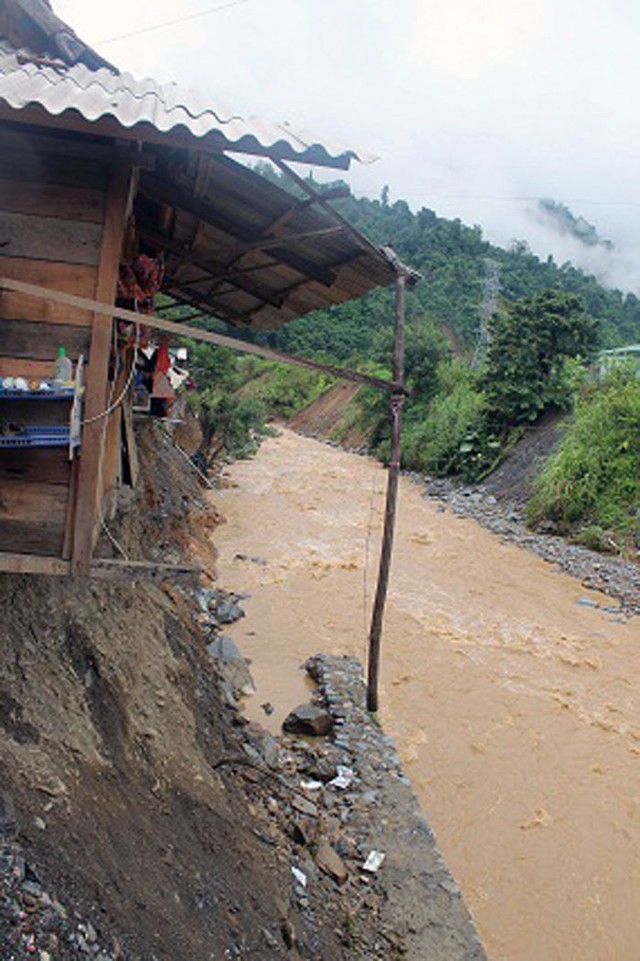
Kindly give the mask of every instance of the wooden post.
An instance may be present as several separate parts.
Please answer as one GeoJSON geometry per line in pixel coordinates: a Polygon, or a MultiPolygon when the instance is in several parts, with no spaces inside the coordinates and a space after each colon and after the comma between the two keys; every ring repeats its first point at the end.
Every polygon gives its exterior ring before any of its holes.
{"type": "MultiPolygon", "coordinates": [[[[101,482],[100,471],[102,446],[104,442],[107,418],[98,418],[107,405],[108,369],[112,338],[112,317],[96,312],[93,317],[91,343],[86,374],[86,391],[84,409],[84,425],[80,457],[72,561],[72,573],[89,575],[94,533],[96,525],[101,482]]],[[[110,305],[114,301],[126,221],[132,200],[133,170],[131,157],[124,155],[116,147],[108,195],[96,290],[96,300],[110,305]]]]}
{"type": "Polygon", "coordinates": [[[378,685],[382,626],[387,593],[395,524],[397,495],[400,466],[401,415],[404,398],[404,331],[405,291],[407,276],[403,271],[398,274],[396,285],[395,333],[393,380],[399,389],[391,396],[392,430],[392,441],[385,509],[384,526],[377,586],[372,615],[369,638],[368,679],[367,686],[367,709],[371,712],[378,712],[378,685]]]}

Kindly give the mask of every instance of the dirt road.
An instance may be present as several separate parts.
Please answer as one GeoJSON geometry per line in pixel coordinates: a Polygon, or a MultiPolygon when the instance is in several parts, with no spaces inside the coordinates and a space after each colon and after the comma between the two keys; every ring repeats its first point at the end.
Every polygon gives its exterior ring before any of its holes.
{"type": "MultiPolygon", "coordinates": [[[[460,885],[492,961],[638,961],[640,864],[638,771],[640,748],[640,665],[638,619],[625,622],[608,598],[590,592],[554,567],[423,498],[419,486],[404,478],[401,485],[397,542],[383,645],[383,721],[397,743],[448,864],[460,885]]],[[[276,726],[288,709],[306,697],[301,661],[317,651],[363,655],[377,563],[385,474],[378,464],[285,431],[265,444],[254,461],[237,463],[225,471],[229,487],[212,496],[228,521],[214,535],[220,554],[220,582],[229,589],[250,592],[245,617],[232,633],[249,659],[258,690],[247,709],[264,723],[276,726]],[[269,719],[259,707],[267,701],[276,709],[269,719]]]]}

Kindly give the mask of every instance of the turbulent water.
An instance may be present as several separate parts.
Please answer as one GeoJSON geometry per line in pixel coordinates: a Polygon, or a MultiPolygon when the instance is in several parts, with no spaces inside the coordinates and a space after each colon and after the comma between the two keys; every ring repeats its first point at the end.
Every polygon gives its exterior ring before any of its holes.
{"type": "MultiPolygon", "coordinates": [[[[610,599],[585,591],[578,582],[520,548],[505,544],[472,521],[454,516],[423,497],[418,484],[401,479],[396,545],[383,641],[382,712],[385,725],[394,737],[445,857],[462,890],[492,961],[638,961],[640,954],[640,666],[638,619],[625,623],[610,599]]],[[[385,484],[385,471],[373,462],[284,431],[266,443],[254,461],[237,463],[226,471],[227,487],[213,498],[228,521],[215,532],[221,585],[252,594],[245,604],[247,615],[232,632],[250,663],[258,691],[246,706],[250,715],[274,729],[292,706],[309,697],[300,663],[317,651],[364,655],[367,624],[375,582],[385,484]],[[261,706],[268,701],[275,711],[269,716],[261,706]]]]}

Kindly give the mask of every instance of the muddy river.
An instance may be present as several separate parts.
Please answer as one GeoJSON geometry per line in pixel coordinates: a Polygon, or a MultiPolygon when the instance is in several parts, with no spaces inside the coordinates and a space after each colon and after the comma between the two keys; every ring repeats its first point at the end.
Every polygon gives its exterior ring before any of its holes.
{"type": "MultiPolygon", "coordinates": [[[[583,589],[580,583],[520,548],[504,543],[471,520],[459,518],[423,497],[417,483],[401,479],[397,535],[384,633],[381,700],[383,721],[396,742],[445,857],[463,892],[491,961],[638,961],[640,954],[640,666],[638,618],[624,624],[611,600],[583,589]]],[[[285,431],[265,443],[255,460],[237,463],[226,470],[227,487],[213,496],[228,521],[216,530],[221,585],[252,595],[245,603],[247,616],[230,631],[248,658],[258,691],[246,706],[250,716],[275,729],[290,708],[308,697],[301,662],[318,651],[363,655],[377,567],[385,484],[385,471],[376,463],[285,431]],[[267,701],[276,709],[269,718],[260,706],[267,701]]]]}

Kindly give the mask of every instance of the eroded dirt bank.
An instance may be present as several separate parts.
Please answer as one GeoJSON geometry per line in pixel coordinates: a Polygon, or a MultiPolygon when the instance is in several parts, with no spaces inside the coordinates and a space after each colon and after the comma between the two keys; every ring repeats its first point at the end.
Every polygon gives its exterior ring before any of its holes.
{"type": "MultiPolygon", "coordinates": [[[[237,698],[247,667],[230,677],[212,651],[221,646],[220,623],[239,616],[235,599],[205,576],[200,585],[107,583],[3,575],[0,579],[0,952],[3,961],[68,961],[89,957],[101,961],[266,961],[283,957],[292,961],[368,961],[405,958],[409,961],[481,961],[484,957],[465,908],[414,802],[396,754],[359,706],[352,706],[339,669],[322,680],[340,739],[274,738],[238,713],[237,698]],[[370,850],[382,846],[387,858],[381,871],[363,869],[370,850]],[[349,791],[331,785],[341,764],[354,774],[349,791]]],[[[118,519],[108,521],[114,540],[101,546],[107,552],[117,543],[131,556],[178,562],[197,555],[211,574],[213,554],[206,536],[217,521],[216,509],[205,505],[181,457],[150,424],[141,438],[145,477],[140,491],[125,496],[118,519]]]]}
{"type": "MultiPolygon", "coordinates": [[[[492,961],[582,961],[635,961],[640,931],[636,894],[640,863],[637,829],[637,770],[640,739],[638,620],[622,615],[612,599],[592,591],[551,565],[424,498],[416,483],[402,479],[399,524],[384,645],[383,696],[385,724],[394,735],[440,845],[470,907],[492,961]]],[[[229,488],[213,495],[228,522],[218,530],[221,578],[232,588],[252,593],[234,636],[251,661],[259,692],[247,708],[265,722],[260,703],[272,702],[274,724],[305,695],[300,663],[317,650],[362,655],[375,573],[385,472],[375,463],[285,431],[265,444],[254,462],[236,464],[225,472],[229,488]]]]}

